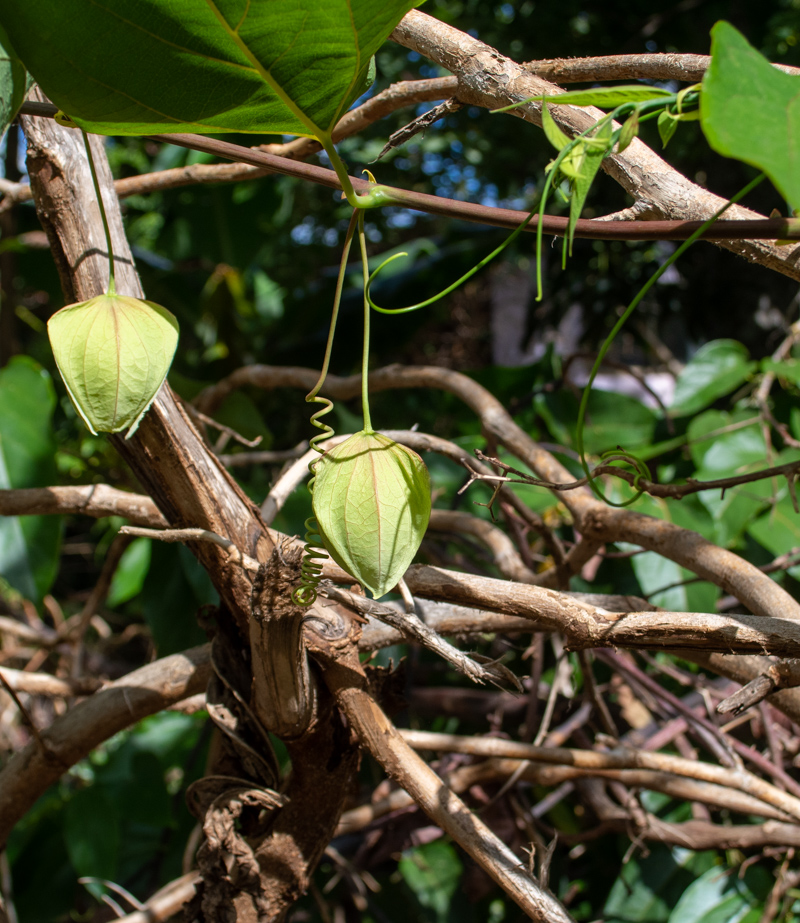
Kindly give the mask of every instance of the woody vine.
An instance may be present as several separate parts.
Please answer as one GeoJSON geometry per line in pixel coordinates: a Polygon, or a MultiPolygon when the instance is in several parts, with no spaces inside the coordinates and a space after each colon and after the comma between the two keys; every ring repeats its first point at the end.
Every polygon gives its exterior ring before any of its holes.
{"type": "MultiPolygon", "coordinates": [[[[61,86],[70,82],[64,77],[65,59],[42,42],[40,47],[29,36],[32,12],[22,9],[2,16],[11,47],[56,103],[77,124],[90,131],[151,133],[175,130],[215,131],[238,128],[245,124],[256,130],[315,135],[332,160],[336,180],[345,190],[349,204],[357,208],[348,231],[347,247],[357,235],[364,268],[363,207],[389,203],[414,204],[414,195],[374,184],[351,182],[333,147],[333,126],[368,79],[367,53],[381,42],[406,10],[408,4],[389,9],[378,31],[354,42],[358,52],[328,111],[322,111],[329,102],[311,94],[301,105],[297,98],[286,96],[287,73],[277,85],[274,67],[260,58],[252,37],[259,31],[248,33],[246,22],[229,23],[221,13],[215,22],[223,28],[217,37],[212,18],[205,23],[204,41],[212,43],[218,39],[244,83],[237,88],[225,83],[226,100],[216,99],[214,115],[198,110],[170,116],[169,124],[144,119],[141,112],[130,112],[131,122],[120,122],[97,110],[98,98],[81,83],[74,97],[61,86]],[[273,127],[265,129],[261,111],[269,111],[273,127]]],[[[741,123],[727,108],[733,99],[728,82],[747,68],[759,75],[748,84],[757,85],[760,78],[771,91],[757,90],[765,98],[790,100],[794,92],[794,78],[775,71],[728,26],[721,25],[715,30],[712,67],[702,88],[675,94],[640,86],[562,98],[567,106],[600,104],[611,110],[588,126],[566,133],[557,124],[565,125],[562,109],[549,103],[540,111],[546,132],[558,153],[546,177],[545,192],[556,189],[570,198],[570,216],[563,223],[566,258],[572,237],[585,231],[579,216],[593,179],[606,157],[623,154],[634,138],[639,124],[649,119],[659,119],[665,143],[679,122],[694,117],[699,111],[708,140],[724,153],[741,158],[766,172],[793,207],[798,200],[795,187],[796,175],[780,157],[783,139],[768,143],[760,136],[757,151],[747,147],[751,139],[736,133],[735,126],[741,123]],[[613,124],[614,118],[623,123],[618,127],[613,124]]],[[[373,298],[375,272],[370,280],[363,269],[364,345],[361,380],[358,385],[362,397],[363,429],[347,443],[312,461],[312,473],[315,477],[313,499],[320,539],[333,556],[334,562],[378,596],[391,589],[403,575],[426,526],[431,502],[426,473],[409,449],[373,431],[368,402],[369,310],[385,310],[373,298]],[[375,545],[376,526],[391,537],[388,546],[375,545]],[[341,486],[368,484],[369,490],[357,495],[341,486]],[[368,508],[367,514],[357,523],[354,516],[368,508]]],[[[115,293],[111,238],[106,227],[106,245],[111,262],[108,291],[97,301],[84,298],[51,320],[58,363],[78,411],[89,427],[99,431],[124,431],[131,439],[119,440],[120,450],[133,460],[143,484],[147,482],[147,467],[159,442],[152,437],[166,411],[158,396],[175,342],[175,327],[168,312],[144,301],[125,299],[115,293]],[[122,328],[128,322],[137,330],[137,339],[159,344],[158,349],[145,349],[145,363],[138,366],[136,376],[129,373],[142,356],[121,339],[103,333],[103,329],[122,328]],[[147,387],[143,391],[133,387],[133,378],[146,378],[147,387]],[[112,362],[103,354],[110,341],[112,362]],[[150,454],[137,458],[137,452],[144,446],[150,454]],[[151,354],[159,360],[149,365],[151,354]],[[90,338],[101,334],[96,342],[90,338]]],[[[259,534],[244,503],[230,505],[251,530],[249,537],[244,526],[237,532],[234,516],[226,524],[213,509],[204,522],[202,515],[191,515],[161,486],[153,492],[163,513],[148,505],[149,526],[164,526],[164,517],[171,525],[198,526],[185,530],[184,539],[195,542],[198,555],[215,562],[215,570],[225,601],[244,636],[252,638],[253,662],[261,655],[267,664],[276,644],[292,632],[270,638],[270,644],[259,646],[256,628],[265,611],[269,588],[264,588],[266,565],[269,555],[264,531],[260,548],[251,536],[259,534]]],[[[322,574],[316,541],[310,540],[299,590],[294,585],[294,600],[302,606],[312,604],[318,589],[348,608],[366,615],[387,616],[381,606],[354,595],[318,584],[322,574]]],[[[506,889],[533,915],[532,907],[539,901],[541,919],[562,919],[560,908],[548,904],[546,893],[527,882],[517,891],[518,860],[499,851],[497,865],[487,862],[506,889]]],[[[309,401],[322,409],[311,418],[320,430],[320,437],[314,441],[316,447],[330,431],[322,420],[330,404],[324,394],[353,394],[335,375],[325,380],[335,345],[333,336],[336,308],[319,381],[308,381],[309,401]]],[[[625,465],[616,469],[618,477],[631,483],[634,494],[683,485],[654,485],[645,461],[628,453],[623,445],[601,468],[602,475],[614,474],[614,462],[625,465]]],[[[337,690],[337,703],[363,741],[375,739],[368,725],[360,724],[372,706],[361,694],[356,708],[348,697],[353,690],[337,686],[336,660],[324,651],[318,654],[321,663],[333,664],[329,688],[337,690]]],[[[301,738],[309,725],[303,725],[305,704],[314,699],[297,694],[294,710],[277,716],[272,712],[259,715],[263,726],[291,742],[301,738]]],[[[580,607],[583,644],[626,643],[633,645],[636,639],[624,635],[627,625],[620,623],[613,633],[607,623],[596,622],[593,633],[591,619],[603,618],[598,611],[580,607]]],[[[736,638],[741,650],[768,650],[763,644],[784,645],[779,649],[795,651],[790,630],[766,640],[756,624],[747,624],[749,635],[742,631],[736,638]]],[[[263,164],[260,153],[184,135],[180,143],[208,149],[236,158],[263,164]]],[[[58,49],[62,36],[66,46],[74,37],[72,24],[62,19],[58,4],[52,4],[45,18],[54,25],[50,39],[58,49]]],[[[532,214],[517,216],[513,240],[518,239],[525,230],[535,226],[540,236],[548,225],[544,218],[547,194],[532,211],[539,211],[539,222],[531,223],[532,214]]],[[[281,802],[274,794],[267,798],[262,789],[278,791],[278,780],[268,777],[275,764],[274,758],[260,781],[261,795],[247,795],[271,811],[281,802]]],[[[761,231],[775,239],[790,238],[797,234],[792,219],[771,219],[761,231]]],[[[743,585],[736,587],[756,615],[774,611],[773,597],[759,607],[758,596],[743,585]]],[[[751,786],[787,815],[796,810],[796,805],[769,788],[751,786]]],[[[461,817],[458,801],[449,801],[444,816],[437,814],[437,823],[450,824],[451,835],[471,841],[453,825],[453,818],[461,817]]],[[[437,807],[414,780],[405,777],[399,780],[426,809],[436,813],[437,807]]],[[[194,74],[198,86],[216,85],[218,74],[203,77],[203,67],[217,67],[225,55],[210,56],[194,74]]],[[[99,62],[113,71],[96,77],[106,86],[123,79],[119,60],[99,62]]],[[[571,489],[585,483],[567,484],[561,472],[554,478],[537,477],[537,482],[551,490],[571,489]]],[[[425,595],[425,569],[409,573],[409,594],[425,595]]],[[[475,467],[475,478],[494,479],[499,485],[497,494],[509,503],[513,502],[498,474],[475,467]]],[[[727,623],[719,627],[719,635],[709,635],[705,641],[718,647],[731,644],[727,623]]],[[[579,517],[582,509],[591,510],[601,523],[597,509],[576,490],[573,507],[579,517]]],[[[391,757],[383,751],[384,764],[398,777],[399,750],[393,750],[391,757]]],[[[713,230],[706,221],[684,232],[684,237],[697,237],[713,230]]],[[[208,881],[224,872],[209,860],[203,868],[208,881]]],[[[458,285],[498,254],[500,247],[454,284],[458,285]]],[[[522,439],[503,416],[504,438],[522,439]]],[[[487,607],[512,605],[513,599],[483,599],[487,607]]],[[[340,265],[337,306],[344,282],[347,252],[340,265]]],[[[646,517],[635,520],[639,538],[645,541],[646,517]]],[[[301,685],[309,679],[300,668],[290,679],[301,685]]],[[[680,613],[669,613],[672,626],[685,626],[680,613]]],[[[440,594],[454,585],[440,577],[436,592],[440,594]]],[[[782,470],[790,484],[797,468],[789,466],[782,470]]],[[[476,672],[469,675],[503,681],[499,671],[490,676],[476,672]]],[[[128,99],[143,88],[125,85],[128,99]]],[[[290,793],[288,800],[290,807],[304,801],[290,793]]],[[[315,74],[305,88],[319,86],[319,75],[315,74]]],[[[402,310],[410,310],[432,302],[433,298],[425,298],[418,304],[402,310]]],[[[220,651],[216,650],[215,668],[224,666],[220,651]]],[[[752,240],[752,225],[738,231],[752,240]]],[[[384,737],[393,746],[400,746],[387,730],[384,737]]],[[[488,412],[482,416],[491,432],[492,416],[488,412]]],[[[616,503],[632,502],[630,498],[613,495],[616,503]]],[[[589,481],[596,480],[599,472],[588,469],[589,481]]],[[[471,835],[488,836],[477,825],[471,835]]],[[[413,443],[413,433],[397,440],[413,443]]],[[[633,311],[640,296],[635,297],[626,315],[633,311]]],[[[413,600],[407,621],[410,626],[413,620],[413,600]]],[[[324,574],[333,574],[330,564],[324,564],[324,574]]],[[[225,490],[221,479],[215,482],[220,493],[225,490]]],[[[268,15],[268,3],[256,8],[268,15]]],[[[534,103],[519,101],[528,111],[534,103]]],[[[312,609],[313,618],[320,619],[319,609],[312,609]]],[[[378,5],[364,3],[360,7],[373,9],[378,5]]],[[[208,918],[214,918],[210,904],[206,911],[208,918]]],[[[545,607],[542,599],[537,597],[536,606],[545,607]]],[[[289,687],[275,683],[267,689],[289,687]]],[[[256,690],[253,700],[258,708],[259,696],[256,690]]],[[[198,794],[197,811],[204,807],[198,794]]],[[[79,28],[88,29],[90,24],[83,21],[79,28]]],[[[586,453],[581,450],[582,461],[586,467],[586,453]]],[[[580,418],[586,413],[585,396],[580,418]]],[[[653,631],[646,638],[655,644],[653,631]]],[[[603,233],[594,222],[593,232],[603,233]]],[[[518,473],[506,466],[507,474],[518,473]]],[[[773,124],[784,124],[773,116],[773,124]]],[[[764,474],[776,474],[774,467],[764,474]]],[[[784,682],[780,676],[770,682],[784,682]]],[[[291,596],[291,586],[283,598],[291,596]]],[[[539,466],[545,474],[546,463],[539,466]]],[[[298,753],[297,765],[303,765],[298,753]]],[[[680,556],[680,549],[670,553],[680,556]]],[[[568,568],[562,559],[559,566],[568,568]]],[[[463,586],[470,585],[465,576],[463,586]]]]}
{"type": "MultiPolygon", "coordinates": [[[[613,107],[595,124],[570,139],[554,122],[545,97],[531,97],[496,111],[503,112],[534,101],[541,102],[543,131],[558,153],[549,166],[539,202],[502,244],[441,292],[405,308],[385,309],[376,304],[369,291],[383,267],[406,254],[395,254],[368,275],[362,210],[401,202],[370,175],[369,190],[358,195],[333,144],[330,130],[347,102],[364,92],[372,78],[369,51],[385,38],[408,7],[407,3],[385,11],[383,33],[365,46],[357,33],[351,76],[326,128],[316,114],[319,100],[293,99],[274,76],[268,58],[278,53],[279,41],[263,61],[220,12],[218,42],[231,44],[227,54],[241,54],[261,87],[282,108],[282,116],[316,138],[328,155],[347,201],[356,209],[346,239],[322,374],[306,400],[325,405],[310,421],[323,432],[310,443],[322,456],[310,465],[316,522],[309,519],[303,582],[293,596],[300,605],[312,605],[320,574],[318,538],[337,563],[380,597],[396,584],[414,557],[427,527],[430,510],[428,474],[416,453],[374,433],[368,406],[369,308],[393,315],[427,307],[457,289],[511,245],[536,216],[536,254],[538,298],[543,296],[541,268],[544,219],[549,197],[557,184],[569,198],[570,209],[564,237],[563,262],[570,253],[579,217],[603,161],[614,149],[621,154],[638,134],[640,124],[655,118],[665,146],[681,121],[701,119],[708,140],[725,153],[740,154],[764,166],[777,186],[792,200],[794,182],[790,166],[750,152],[746,139],[730,135],[729,86],[742,59],[757,69],[765,82],[788,88],[793,78],[775,73],[733,28],[722,22],[716,27],[711,67],[705,83],[675,92],[638,85],[564,93],[558,100],[561,105],[613,107]],[[329,367],[338,308],[354,226],[358,229],[360,254],[364,267],[363,431],[325,454],[317,444],[333,431],[320,418],[332,409],[332,403],[319,396],[329,367]],[[366,485],[367,497],[352,492],[353,483],[366,485]]],[[[125,430],[132,435],[166,377],[177,343],[177,324],[170,312],[158,305],[116,295],[111,240],[95,178],[109,255],[109,281],[106,295],[62,309],[50,322],[49,330],[58,366],[79,414],[92,432],[125,430]]],[[[5,22],[13,47],[21,48],[20,59],[63,108],[56,116],[64,124],[120,132],[152,130],[164,123],[141,124],[141,115],[125,121],[108,121],[115,103],[98,103],[88,96],[62,97],[61,74],[49,74],[47,61],[51,48],[25,39],[25,13],[5,22]]],[[[583,394],[577,424],[578,452],[590,485],[608,503],[590,471],[583,446],[583,430],[591,385],[616,334],[658,277],[735,202],[760,181],[760,176],[693,233],[636,295],[600,351],[583,394]]],[[[619,446],[608,451],[614,462],[634,466],[634,488],[641,478],[651,479],[646,464],[619,446]]],[[[209,130],[245,128],[234,98],[228,112],[208,126],[209,130]]],[[[182,125],[170,114],[172,131],[194,124],[188,117],[182,125]]],[[[136,104],[144,112],[152,111],[145,93],[136,104]]],[[[641,494],[641,488],[622,504],[632,504],[641,494]]],[[[96,80],[108,78],[100,64],[96,80]]]]}

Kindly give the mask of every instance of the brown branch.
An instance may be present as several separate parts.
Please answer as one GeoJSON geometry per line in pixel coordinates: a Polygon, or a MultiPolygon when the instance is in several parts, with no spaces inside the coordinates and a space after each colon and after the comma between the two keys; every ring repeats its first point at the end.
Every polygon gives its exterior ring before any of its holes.
{"type": "MultiPolygon", "coordinates": [[[[698,649],[746,653],[772,653],[787,657],[800,656],[800,628],[792,618],[774,617],[765,622],[760,616],[701,613],[636,612],[613,614],[579,601],[574,597],[535,586],[458,573],[438,568],[415,566],[406,573],[406,581],[415,595],[530,620],[530,629],[563,632],[573,648],[606,647],[642,648],[689,651],[698,649]]],[[[341,583],[351,580],[338,566],[327,563],[324,575],[341,583]]],[[[240,552],[223,538],[229,560],[238,560],[240,552]]],[[[518,622],[498,622],[510,631],[518,622]]],[[[286,539],[278,533],[271,533],[272,540],[278,542],[286,539]]],[[[685,540],[695,534],[678,530],[685,540]]],[[[666,524],[652,519],[655,528],[666,524]]],[[[754,568],[762,579],[769,579],[754,568]]],[[[295,538],[293,545],[302,544],[295,538]]]]}
{"type": "Polygon", "coordinates": [[[529,618],[539,631],[556,631],[565,635],[570,649],[614,647],[659,650],[711,650],[728,653],[772,653],[790,657],[800,656],[800,624],[794,619],[774,617],[767,619],[758,616],[656,611],[646,612],[606,613],[571,596],[539,587],[456,572],[434,567],[415,565],[406,572],[405,579],[412,592],[417,596],[529,618]]]}
{"type": "Polygon", "coordinates": [[[390,151],[402,145],[418,134],[425,131],[438,120],[458,111],[463,108],[463,104],[454,98],[450,98],[412,121],[390,135],[389,139],[375,159],[380,160],[390,151]]]}
{"type": "MultiPolygon", "coordinates": [[[[458,77],[458,89],[455,95],[460,102],[493,110],[540,95],[556,96],[562,92],[559,87],[542,79],[482,42],[417,10],[411,10],[391,34],[392,39],[426,57],[458,77]]],[[[721,208],[725,200],[695,184],[677,171],[637,138],[620,154],[613,154],[604,160],[603,168],[637,202],[646,203],[650,217],[692,220],[709,218],[721,208]]],[[[752,239],[744,241],[722,240],[719,245],[793,278],[800,278],[799,248],[779,247],[773,243],[759,242],[752,239]]],[[[552,105],[548,107],[558,126],[572,137],[589,128],[603,115],[599,109],[552,105]]],[[[541,125],[541,103],[530,102],[513,109],[511,115],[541,125]]],[[[733,206],[727,216],[736,219],[758,218],[757,214],[740,206],[733,206]]]]}
{"type": "Polygon", "coordinates": [[[790,689],[800,686],[800,661],[795,660],[773,662],[761,673],[747,683],[740,689],[719,703],[716,709],[719,714],[730,714],[737,715],[760,702],[780,689],[790,689]]]}
{"type": "MultiPolygon", "coordinates": [[[[710,56],[697,54],[652,53],[648,54],[629,54],[575,58],[542,59],[523,63],[522,66],[533,74],[554,83],[597,82],[624,80],[675,80],[694,84],[701,80],[710,63],[710,56]]],[[[800,68],[779,64],[773,64],[778,69],[790,75],[800,74],[800,68]]]]}
{"type": "Polygon", "coordinates": [[[166,526],[166,521],[151,498],[116,489],[105,484],[84,486],[61,486],[8,490],[0,490],[0,515],[9,516],[63,514],[84,514],[91,517],[120,516],[137,525],[156,527],[166,526]]]}
{"type": "Polygon", "coordinates": [[[199,873],[194,870],[170,882],[156,892],[143,904],[142,908],[134,911],[118,919],[117,923],[161,923],[180,913],[184,904],[194,896],[200,877],[199,873]]]}
{"type": "MultiPolygon", "coordinates": [[[[188,526],[205,529],[228,538],[245,553],[260,560],[268,559],[272,546],[255,507],[207,447],[189,418],[165,383],[132,438],[109,437],[171,526],[188,526]]],[[[106,290],[108,271],[105,237],[81,133],[66,129],[51,120],[23,117],[23,125],[28,141],[28,162],[38,213],[49,239],[67,302],[82,301],[106,290]]],[[[120,293],[141,297],[143,293],[123,229],[119,204],[114,195],[110,170],[100,137],[89,136],[115,252],[116,288],[120,293]]],[[[224,551],[211,543],[198,543],[191,548],[209,574],[233,619],[246,631],[251,582],[241,568],[231,565],[224,551]]]]}
{"type": "Polygon", "coordinates": [[[451,533],[455,535],[471,535],[488,548],[492,556],[492,562],[504,577],[523,583],[536,584],[541,583],[540,576],[531,571],[523,562],[519,553],[510,538],[500,529],[492,523],[462,511],[433,509],[428,529],[435,531],[451,533]]]}
{"type": "Polygon", "coordinates": [[[323,663],[325,681],[361,742],[384,768],[388,775],[409,793],[417,804],[533,919],[545,923],[569,923],[571,917],[558,902],[527,875],[519,859],[461,800],[406,743],[366,689],[366,679],[356,652],[352,649],[347,653],[342,652],[338,659],[326,658],[323,663]]]}
{"type": "MultiPolygon", "coordinates": [[[[333,131],[333,139],[336,143],[361,131],[370,125],[399,109],[425,102],[448,98],[456,87],[457,82],[453,76],[423,80],[403,81],[394,84],[343,116],[333,131]]],[[[196,184],[236,182],[270,175],[271,169],[243,163],[231,164],[197,164],[120,179],[115,182],[116,194],[121,198],[196,184]]],[[[314,139],[298,138],[287,143],[262,145],[257,149],[275,156],[297,161],[306,159],[322,149],[314,139]]],[[[0,211],[17,203],[31,199],[30,187],[0,180],[0,191],[5,197],[0,205],[0,211]]],[[[57,109],[53,105],[25,103],[22,112],[41,117],[51,117],[57,109]]]]}
{"type": "MultiPolygon", "coordinates": [[[[458,768],[441,777],[449,788],[458,794],[467,791],[474,785],[508,779],[526,781],[536,785],[554,787],[567,781],[594,778],[616,781],[626,786],[658,791],[680,800],[698,802],[722,809],[744,814],[750,814],[784,822],[790,819],[787,814],[746,793],[715,783],[703,782],[660,770],[589,768],[582,768],[569,765],[535,765],[526,760],[493,758],[482,762],[458,768]]],[[[382,817],[413,805],[413,799],[401,788],[378,801],[365,804],[344,813],[337,829],[337,836],[358,831],[382,817]]],[[[750,830],[749,826],[738,829],[750,830]]]]}
{"type": "Polygon", "coordinates": [[[796,820],[800,820],[800,799],[781,790],[757,776],[742,769],[730,768],[671,755],[624,747],[604,752],[563,748],[538,747],[498,738],[480,737],[464,737],[456,735],[403,729],[400,734],[414,749],[453,752],[485,757],[498,757],[594,770],[619,769],[648,770],[667,773],[740,791],[764,802],[796,820]]]}
{"type": "Polygon", "coordinates": [[[320,586],[320,594],[345,606],[362,617],[370,616],[400,632],[404,640],[412,640],[439,655],[459,672],[476,682],[489,682],[499,685],[515,685],[518,692],[523,691],[517,679],[508,669],[499,664],[479,663],[453,646],[412,612],[401,612],[395,607],[359,596],[330,584],[320,586]]]}
{"type": "Polygon", "coordinates": [[[89,695],[97,691],[102,685],[102,680],[88,676],[75,679],[62,679],[49,674],[32,672],[2,667],[0,671],[8,685],[17,692],[52,697],[68,697],[89,695]]]}
{"type": "Polygon", "coordinates": [[[74,707],[53,722],[49,728],[40,732],[44,747],[33,741],[12,756],[0,773],[0,844],[4,844],[10,831],[44,791],[66,771],[102,742],[145,717],[160,711],[181,700],[204,690],[210,676],[210,658],[208,645],[156,661],[117,680],[74,707]]]}

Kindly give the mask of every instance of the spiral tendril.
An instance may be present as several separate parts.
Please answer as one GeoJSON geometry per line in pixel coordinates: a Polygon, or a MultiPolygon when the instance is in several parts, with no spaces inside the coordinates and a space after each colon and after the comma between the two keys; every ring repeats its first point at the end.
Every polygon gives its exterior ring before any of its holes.
{"type": "MultiPolygon", "coordinates": [[[[304,607],[310,607],[317,599],[317,587],[321,579],[323,561],[329,556],[324,548],[316,519],[312,516],[306,519],[304,525],[305,530],[303,556],[301,567],[301,584],[292,592],[292,598],[295,604],[304,607]]],[[[322,422],[321,418],[332,411],[334,405],[332,401],[312,393],[307,396],[306,401],[324,405],[311,416],[310,422],[321,431],[310,440],[310,447],[321,455],[325,453],[318,443],[333,436],[335,431],[329,424],[322,422]]],[[[315,469],[320,459],[316,458],[309,463],[308,468],[312,476],[308,484],[309,493],[313,495],[313,487],[316,473],[315,469]]]]}

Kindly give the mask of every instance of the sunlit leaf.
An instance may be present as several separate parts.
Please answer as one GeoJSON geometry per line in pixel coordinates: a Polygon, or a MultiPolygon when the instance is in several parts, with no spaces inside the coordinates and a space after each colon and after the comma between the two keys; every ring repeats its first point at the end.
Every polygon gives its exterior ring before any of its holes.
{"type": "Polygon", "coordinates": [[[682,416],[694,413],[706,407],[744,382],[758,367],[757,363],[749,361],[747,349],[739,342],[724,339],[709,342],[699,349],[679,375],[672,403],[669,409],[672,416],[682,416]]]}
{"type": "Polygon", "coordinates": [[[101,133],[130,134],[183,131],[208,132],[266,132],[316,136],[329,133],[344,111],[369,86],[371,58],[404,14],[414,5],[413,0],[275,0],[253,3],[235,0],[27,0],[4,5],[0,18],[17,53],[50,98],[84,128],[101,133]]]}
{"type": "Polygon", "coordinates": [[[800,208],[800,76],[789,75],[775,68],[728,22],[718,22],[712,30],[711,64],[703,79],[700,101],[701,125],[710,146],[720,154],[741,160],[764,171],[793,208],[800,208]]]}
{"type": "Polygon", "coordinates": [[[560,151],[570,143],[570,137],[566,134],[557,126],[550,113],[547,103],[544,103],[542,107],[542,127],[546,137],[555,148],[560,151]]]}
{"type": "Polygon", "coordinates": [[[578,172],[574,182],[570,202],[570,211],[568,229],[568,240],[570,254],[571,253],[576,223],[579,218],[589,191],[603,160],[610,149],[610,141],[612,133],[612,125],[610,120],[598,127],[592,139],[602,143],[593,145],[583,145],[578,166],[578,172]]]}
{"type": "Polygon", "coordinates": [[[154,303],[124,296],[106,294],[61,309],[48,321],[48,333],[58,367],[74,405],[92,433],[127,431],[127,436],[132,435],[165,379],[178,342],[178,324],[171,312],[154,303]]]}
{"type": "Polygon", "coordinates": [[[431,506],[429,473],[420,457],[411,450],[378,433],[361,431],[328,452],[317,463],[313,494],[313,508],[325,546],[332,558],[378,598],[391,590],[406,571],[418,549],[428,524],[431,506]]]}
{"type": "Polygon", "coordinates": [[[638,112],[634,111],[623,124],[619,134],[618,145],[618,152],[622,153],[639,133],[639,119],[638,112]]]}
{"type": "Polygon", "coordinates": [[[674,135],[677,129],[678,119],[667,111],[661,112],[657,120],[657,126],[663,147],[666,147],[671,139],[674,135]]]}

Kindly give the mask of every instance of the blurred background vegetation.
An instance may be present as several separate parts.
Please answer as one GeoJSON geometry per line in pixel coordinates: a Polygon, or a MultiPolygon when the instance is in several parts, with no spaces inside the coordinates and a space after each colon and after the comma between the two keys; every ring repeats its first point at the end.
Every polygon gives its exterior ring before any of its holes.
{"type": "MultiPolygon", "coordinates": [[[[179,319],[182,338],[169,383],[185,399],[246,363],[319,366],[326,337],[337,265],[350,211],[337,194],[283,176],[230,185],[192,186],[125,199],[125,222],[148,298],[169,307],[179,319]]],[[[699,243],[655,287],[615,344],[591,408],[587,441],[592,452],[620,443],[648,459],[661,479],[727,476],[750,466],[793,460],[800,453],[763,423],[750,398],[769,357],[797,319],[797,285],[709,245],[699,243]],[[638,383],[644,378],[661,403],[638,383]]],[[[578,241],[564,271],[558,246],[546,248],[544,300],[534,302],[533,238],[528,234],[506,251],[500,262],[430,309],[399,317],[373,316],[372,363],[432,364],[468,372],[493,392],[532,436],[553,446],[575,471],[574,427],[579,391],[599,345],[637,288],[672,253],[673,244],[578,241]]],[[[178,875],[192,822],[183,802],[185,787],[202,773],[209,734],[203,716],[165,713],[108,742],[49,792],[16,831],[6,855],[19,919],[28,923],[111,918],[97,900],[105,878],[141,897],[178,875]]],[[[104,437],[92,437],[77,419],[55,370],[45,332],[47,319],[64,301],[31,203],[0,218],[0,281],[2,288],[0,423],[9,487],[103,482],[136,491],[137,484],[104,437]]],[[[423,8],[518,60],[651,51],[708,53],[710,26],[725,17],[770,59],[800,66],[800,0],[692,0],[607,4],[430,0],[423,8]]],[[[666,923],[759,921],[777,860],[766,857],[739,875],[743,855],[630,845],[626,838],[609,836],[558,852],[550,884],[578,920],[666,923]]],[[[339,148],[353,175],[368,166],[380,182],[487,204],[527,208],[535,204],[552,151],[540,131],[516,119],[463,108],[373,164],[390,133],[431,107],[424,105],[381,121],[339,148]]],[[[377,880],[381,891],[361,890],[326,857],[318,874],[322,903],[306,898],[291,919],[320,921],[336,907],[347,921],[513,921],[522,913],[492,890],[458,850],[416,818],[378,850],[366,850],[362,837],[341,838],[334,846],[377,880]]],[[[101,615],[110,632],[90,635],[86,670],[110,677],[205,640],[194,614],[215,592],[187,549],[137,539],[127,547],[101,615]]],[[[0,613],[33,604],[47,621],[80,612],[121,521],[33,517],[0,526],[0,613]],[[13,528],[21,528],[28,555],[23,562],[3,559],[13,528]]],[[[379,303],[397,307],[442,289],[500,242],[506,232],[391,208],[366,216],[371,254],[409,250],[373,291],[379,303]]],[[[700,494],[672,508],[643,497],[636,509],[671,518],[762,565],[800,545],[800,526],[784,488],[763,482],[720,495],[700,494]]],[[[525,709],[455,706],[446,693],[464,683],[436,659],[412,650],[406,669],[409,725],[473,734],[500,729],[517,736],[525,709]]],[[[616,549],[590,582],[576,577],[571,589],[643,595],[668,608],[713,612],[721,594],[662,558],[616,549]]],[[[302,392],[242,390],[229,397],[217,418],[266,449],[291,449],[311,434],[302,392]]],[[[407,391],[374,396],[373,420],[381,429],[413,426],[473,447],[485,447],[476,417],[448,395],[407,391]]],[[[709,151],[696,123],[683,123],[664,156],[683,173],[722,196],[736,192],[754,173],[709,151]]],[[[141,139],[108,139],[108,156],[118,178],[209,160],[203,155],[141,139]]],[[[361,295],[355,283],[345,297],[331,370],[339,375],[358,370],[361,295]]],[[[464,471],[439,458],[429,458],[438,506],[489,515],[471,501],[487,499],[477,487],[458,497],[464,471]]],[[[496,574],[479,545],[436,534],[421,549],[425,560],[496,574]]],[[[441,75],[417,55],[389,42],[379,54],[375,93],[395,81],[441,75]]],[[[800,440],[799,368],[790,357],[773,392],[775,418],[800,440]]],[[[608,214],[631,204],[612,181],[602,177],[589,197],[586,218],[608,214]]],[[[261,503],[280,467],[254,464],[232,469],[252,498],[261,503]]],[[[526,487],[523,498],[567,539],[572,535],[562,507],[547,493],[526,487]]],[[[543,816],[543,831],[580,832],[585,821],[568,797],[543,816]]],[[[493,638],[483,646],[521,675],[529,672],[522,641],[493,638]]],[[[274,526],[290,534],[300,534],[311,504],[303,490],[288,502],[274,526]]],[[[4,142],[5,177],[14,181],[24,174],[24,141],[14,127],[4,142]]],[[[671,821],[691,817],[690,806],[648,794],[648,809],[671,821]]],[[[746,203],[765,214],[786,206],[765,182],[746,203]]],[[[335,410],[339,433],[360,428],[357,403],[335,410]]],[[[2,743],[9,748],[26,739],[5,705],[2,743]]],[[[775,576],[796,596],[800,564],[775,576]]],[[[578,658],[571,660],[573,692],[579,702],[582,679],[578,658]]],[[[532,538],[527,554],[537,567],[550,563],[532,538]]],[[[547,649],[542,681],[553,682],[556,656],[547,649]]],[[[365,787],[379,782],[379,771],[367,759],[363,769],[365,787]]],[[[216,449],[232,454],[247,451],[222,437],[216,449]]],[[[380,655],[383,663],[410,653],[396,647],[380,655]]],[[[569,715],[572,702],[561,696],[556,719],[569,715]]],[[[653,125],[642,136],[660,151],[653,125]]],[[[503,832],[502,802],[491,823],[503,832]]],[[[4,650],[4,663],[19,666],[18,655],[4,650]]],[[[800,918],[800,899],[785,916],[800,918]]],[[[50,705],[32,716],[47,722],[50,705]]],[[[228,136],[243,145],[263,140],[228,136]]]]}

